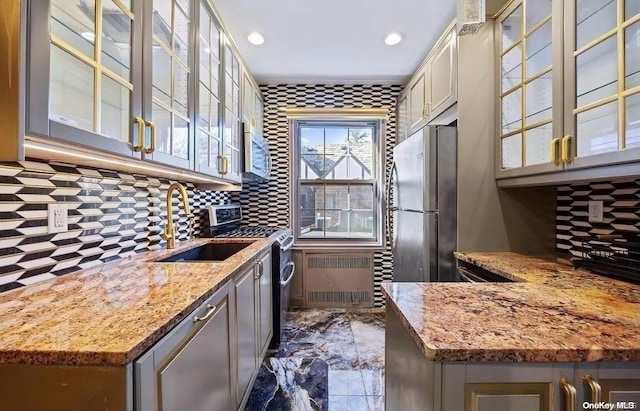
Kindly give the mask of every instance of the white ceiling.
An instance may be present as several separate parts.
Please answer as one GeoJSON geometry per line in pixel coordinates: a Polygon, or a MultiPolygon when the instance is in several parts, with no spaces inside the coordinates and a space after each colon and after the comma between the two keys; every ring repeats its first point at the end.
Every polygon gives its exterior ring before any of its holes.
{"type": "Polygon", "coordinates": [[[456,0],[213,0],[215,5],[251,72],[259,83],[404,83],[417,67],[455,16],[456,0]],[[386,46],[382,40],[391,31],[398,31],[404,34],[404,41],[396,46],[386,46]],[[247,41],[247,34],[253,31],[261,32],[267,41],[261,46],[254,46],[247,41]]]}

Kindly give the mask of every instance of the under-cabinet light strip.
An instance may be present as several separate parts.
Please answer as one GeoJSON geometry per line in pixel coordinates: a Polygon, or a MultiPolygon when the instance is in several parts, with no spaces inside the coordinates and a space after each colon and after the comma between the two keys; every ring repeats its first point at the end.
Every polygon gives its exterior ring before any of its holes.
{"type": "Polygon", "coordinates": [[[111,158],[104,156],[99,156],[56,147],[47,146],[47,145],[35,142],[28,141],[24,143],[25,149],[55,154],[99,162],[99,163],[138,169],[138,170],[157,173],[172,179],[186,178],[192,180],[196,180],[211,184],[218,184],[227,186],[231,189],[238,189],[230,184],[216,181],[190,173],[179,171],[160,168],[142,164],[138,164],[134,161],[124,161],[111,158]]]}

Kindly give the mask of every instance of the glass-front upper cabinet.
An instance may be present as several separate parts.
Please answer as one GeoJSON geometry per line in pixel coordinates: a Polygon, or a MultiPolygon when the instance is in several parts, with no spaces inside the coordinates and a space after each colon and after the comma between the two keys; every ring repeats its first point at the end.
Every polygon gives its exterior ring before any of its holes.
{"type": "Polygon", "coordinates": [[[33,3],[29,10],[29,46],[30,64],[27,69],[28,85],[27,134],[70,142],[74,145],[96,148],[139,159],[144,148],[139,139],[144,131],[144,124],[141,118],[141,59],[135,58],[141,54],[141,2],[129,0],[52,0],[48,2],[33,3]]]}
{"type": "Polygon", "coordinates": [[[566,42],[565,93],[568,97],[565,102],[565,136],[562,142],[562,157],[566,168],[578,168],[635,161],[640,160],[640,0],[574,0],[567,9],[569,26],[573,29],[568,32],[566,42]]]}
{"type": "Polygon", "coordinates": [[[222,166],[221,149],[222,145],[221,124],[221,84],[220,80],[221,64],[221,32],[211,11],[206,0],[200,0],[199,21],[200,21],[198,51],[199,63],[198,90],[198,110],[196,139],[197,171],[216,176],[221,176],[222,166]]]}
{"type": "Polygon", "coordinates": [[[146,55],[150,70],[145,73],[145,85],[146,91],[144,105],[144,117],[149,130],[149,148],[145,150],[145,158],[183,168],[192,169],[194,165],[194,135],[193,118],[195,113],[193,96],[194,92],[193,77],[195,73],[194,45],[192,31],[197,10],[193,10],[192,1],[182,0],[153,0],[150,4],[150,14],[146,15],[148,23],[145,29],[150,39],[147,45],[146,55]]]}
{"type": "Polygon", "coordinates": [[[241,162],[240,149],[241,145],[240,108],[240,62],[234,51],[226,40],[225,42],[224,65],[224,81],[225,99],[224,122],[224,139],[223,143],[222,172],[224,178],[234,181],[241,181],[241,162]]]}
{"type": "Polygon", "coordinates": [[[554,90],[554,76],[562,75],[562,63],[558,49],[563,44],[552,40],[562,35],[562,0],[525,0],[512,2],[499,19],[498,34],[499,72],[498,91],[500,102],[499,144],[500,160],[497,171],[499,176],[544,172],[562,169],[559,156],[562,131],[562,97],[558,90],[554,90]]]}

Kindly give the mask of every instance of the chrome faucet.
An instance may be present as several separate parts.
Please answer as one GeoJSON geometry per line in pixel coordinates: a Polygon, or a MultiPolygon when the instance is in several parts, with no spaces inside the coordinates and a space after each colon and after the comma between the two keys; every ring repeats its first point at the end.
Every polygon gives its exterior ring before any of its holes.
{"type": "Polygon", "coordinates": [[[188,216],[189,220],[189,239],[193,239],[192,232],[192,220],[193,216],[190,211],[187,192],[184,186],[179,183],[172,183],[167,192],[167,221],[163,237],[167,242],[167,249],[173,249],[175,246],[175,240],[178,233],[177,222],[174,226],[173,219],[173,211],[172,200],[173,192],[177,189],[181,195],[185,212],[188,216]]]}

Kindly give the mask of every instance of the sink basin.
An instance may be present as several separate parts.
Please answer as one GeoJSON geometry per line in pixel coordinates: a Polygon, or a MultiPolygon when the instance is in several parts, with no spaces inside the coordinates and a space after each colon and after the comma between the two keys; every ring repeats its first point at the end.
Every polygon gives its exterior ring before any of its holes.
{"type": "Polygon", "coordinates": [[[156,262],[192,262],[196,261],[217,262],[223,261],[249,246],[253,243],[210,243],[172,256],[158,261],[156,262]]]}

